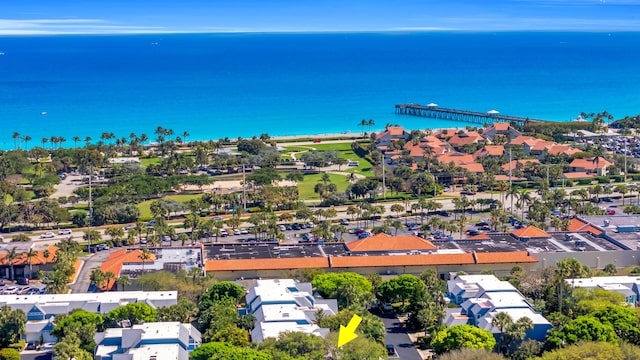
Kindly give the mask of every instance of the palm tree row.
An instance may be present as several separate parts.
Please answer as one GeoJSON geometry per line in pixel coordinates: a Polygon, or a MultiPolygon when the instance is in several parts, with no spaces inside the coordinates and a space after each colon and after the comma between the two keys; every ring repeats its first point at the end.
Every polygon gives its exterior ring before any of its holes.
{"type": "Polygon", "coordinates": [[[14,267],[18,260],[23,260],[29,267],[29,274],[28,278],[33,277],[32,259],[38,256],[38,252],[31,248],[27,251],[23,252],[18,252],[17,247],[13,247],[10,249],[5,249],[6,253],[4,260],[10,267],[10,280],[15,280],[15,271],[14,267]]]}

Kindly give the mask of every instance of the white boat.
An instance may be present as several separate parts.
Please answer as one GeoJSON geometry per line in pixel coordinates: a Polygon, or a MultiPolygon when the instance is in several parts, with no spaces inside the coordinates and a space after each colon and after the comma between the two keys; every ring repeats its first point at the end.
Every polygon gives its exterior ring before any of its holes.
{"type": "Polygon", "coordinates": [[[42,111],[41,114],[42,115],[47,115],[47,112],[46,111],[42,111]]]}

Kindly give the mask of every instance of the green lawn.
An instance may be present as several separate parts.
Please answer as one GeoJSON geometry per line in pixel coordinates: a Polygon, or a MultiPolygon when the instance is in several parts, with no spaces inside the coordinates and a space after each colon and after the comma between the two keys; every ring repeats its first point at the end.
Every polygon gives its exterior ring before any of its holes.
{"type": "MultiPolygon", "coordinates": [[[[192,199],[196,198],[200,198],[203,194],[183,194],[179,195],[174,195],[166,196],[160,199],[168,200],[174,200],[182,202],[186,202],[192,199]]],[[[139,203],[137,206],[140,211],[140,218],[148,218],[152,216],[150,209],[150,204],[154,201],[159,199],[152,199],[154,200],[149,200],[139,203]]]]}
{"type": "MultiPolygon", "coordinates": [[[[309,200],[313,200],[320,199],[319,195],[314,192],[314,188],[321,178],[322,174],[315,174],[311,175],[305,175],[303,181],[298,183],[299,197],[300,199],[309,200]]],[[[341,175],[333,174],[328,174],[332,182],[336,184],[339,192],[344,192],[349,184],[347,177],[341,175]]]]}
{"type": "Polygon", "coordinates": [[[284,148],[286,152],[303,152],[311,150],[312,147],[310,146],[286,146],[284,148]]]}
{"type": "Polygon", "coordinates": [[[160,164],[161,160],[160,158],[143,158],[139,160],[142,166],[144,166],[155,165],[160,164]]]}
{"type": "Polygon", "coordinates": [[[351,150],[351,142],[347,142],[349,143],[343,143],[321,144],[322,143],[310,145],[314,148],[320,151],[324,151],[331,150],[338,151],[351,150]]]}

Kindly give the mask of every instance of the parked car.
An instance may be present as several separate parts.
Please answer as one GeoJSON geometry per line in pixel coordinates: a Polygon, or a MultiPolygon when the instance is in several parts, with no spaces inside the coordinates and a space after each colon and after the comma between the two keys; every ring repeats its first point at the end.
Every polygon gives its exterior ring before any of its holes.
{"type": "Polygon", "coordinates": [[[136,227],[136,224],[130,224],[124,227],[125,232],[126,231],[130,230],[131,229],[136,227]]]}
{"type": "Polygon", "coordinates": [[[37,288],[29,288],[25,293],[25,295],[31,295],[40,294],[41,292],[41,290],[37,288]]]}
{"type": "Polygon", "coordinates": [[[348,220],[343,218],[344,219],[340,219],[339,223],[342,225],[349,225],[349,221],[348,220]]]}
{"type": "Polygon", "coordinates": [[[616,211],[612,209],[609,209],[606,211],[607,215],[615,215],[616,213],[616,211]]]}
{"type": "Polygon", "coordinates": [[[386,344],[386,347],[388,356],[395,356],[396,353],[395,348],[393,344],[386,344]]]}
{"type": "Polygon", "coordinates": [[[479,222],[475,224],[476,227],[480,227],[485,226],[490,224],[487,222],[479,222]]]}
{"type": "Polygon", "coordinates": [[[98,244],[95,248],[99,251],[107,250],[110,248],[105,244],[98,244]]]}
{"type": "Polygon", "coordinates": [[[0,279],[0,286],[5,286],[6,284],[5,279],[0,279]]]}
{"type": "Polygon", "coordinates": [[[459,193],[462,195],[475,195],[476,193],[472,191],[466,190],[464,190],[459,193]]]}
{"type": "Polygon", "coordinates": [[[223,217],[221,216],[214,216],[212,219],[215,221],[219,221],[223,220],[223,217]]]}
{"type": "Polygon", "coordinates": [[[16,294],[17,290],[17,287],[11,286],[13,287],[9,287],[5,288],[2,294],[9,295],[16,294]]]}
{"type": "Polygon", "coordinates": [[[49,238],[54,238],[55,236],[56,235],[52,232],[45,232],[45,233],[40,235],[40,238],[44,239],[49,238]]]}
{"type": "Polygon", "coordinates": [[[16,282],[19,285],[29,285],[29,280],[28,278],[20,277],[22,278],[18,278],[16,282]]]}

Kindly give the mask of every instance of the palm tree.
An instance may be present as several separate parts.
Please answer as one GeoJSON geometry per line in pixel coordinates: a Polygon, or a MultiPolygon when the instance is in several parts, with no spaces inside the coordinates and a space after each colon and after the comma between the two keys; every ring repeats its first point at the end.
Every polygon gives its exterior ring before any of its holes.
{"type": "Polygon", "coordinates": [[[45,148],[46,143],[50,140],[46,137],[43,137],[41,140],[42,144],[42,147],[45,148]]]}
{"type": "Polygon", "coordinates": [[[18,132],[14,132],[12,136],[12,137],[14,141],[14,145],[15,149],[19,149],[20,147],[20,134],[18,132]]]}
{"type": "Polygon", "coordinates": [[[37,257],[39,253],[32,248],[28,248],[30,249],[26,252],[25,253],[26,259],[29,266],[29,277],[30,279],[33,275],[32,264],[32,258],[37,257]]]}
{"type": "Polygon", "coordinates": [[[152,255],[151,254],[149,250],[145,248],[146,249],[142,249],[140,255],[139,253],[138,257],[142,262],[142,270],[144,273],[144,265],[146,261],[150,259],[152,255]]]}
{"type": "Polygon", "coordinates": [[[116,280],[116,277],[114,273],[110,271],[104,273],[104,277],[106,282],[106,286],[108,291],[111,290],[112,286],[113,285],[111,281],[114,280],[116,280]]]}
{"type": "Polygon", "coordinates": [[[90,274],[90,279],[91,283],[99,289],[101,288],[105,280],[105,274],[101,269],[97,268],[93,270],[92,270],[90,274]]]}
{"type": "Polygon", "coordinates": [[[7,250],[7,254],[5,258],[10,267],[10,280],[15,280],[14,277],[14,266],[15,260],[16,260],[22,256],[22,254],[17,252],[17,248],[14,246],[9,250],[5,249],[6,252],[7,250]]]}
{"type": "Polygon", "coordinates": [[[364,130],[365,126],[369,125],[368,124],[368,121],[366,119],[362,119],[359,125],[362,126],[362,137],[366,136],[365,135],[365,131],[364,130]]]}
{"type": "Polygon", "coordinates": [[[75,136],[72,138],[74,142],[74,148],[77,148],[77,143],[82,140],[81,139],[79,136],[75,136]]]}
{"type": "Polygon", "coordinates": [[[125,290],[125,286],[129,286],[132,283],[130,278],[126,275],[121,275],[116,281],[117,284],[121,287],[121,291],[123,291],[125,290]]]}
{"type": "Polygon", "coordinates": [[[492,326],[498,329],[500,342],[499,343],[498,350],[502,353],[506,353],[505,344],[505,331],[513,325],[513,320],[510,315],[504,312],[500,312],[495,315],[491,322],[492,326]]]}
{"type": "Polygon", "coordinates": [[[25,141],[25,150],[29,149],[28,148],[28,142],[33,139],[30,137],[32,136],[26,135],[23,138],[24,143],[25,141]]]}
{"type": "Polygon", "coordinates": [[[373,119],[369,119],[367,122],[367,126],[369,127],[369,132],[371,132],[371,127],[375,125],[375,121],[373,119]]]}
{"type": "Polygon", "coordinates": [[[624,184],[619,184],[621,185],[616,186],[614,190],[622,195],[622,206],[625,206],[625,196],[629,191],[628,187],[624,184]]]}
{"type": "Polygon", "coordinates": [[[522,214],[521,212],[522,217],[520,217],[524,220],[524,210],[526,205],[530,204],[532,199],[530,195],[526,190],[523,190],[517,194],[517,202],[516,206],[522,209],[522,214]]]}

